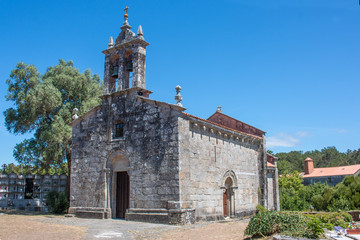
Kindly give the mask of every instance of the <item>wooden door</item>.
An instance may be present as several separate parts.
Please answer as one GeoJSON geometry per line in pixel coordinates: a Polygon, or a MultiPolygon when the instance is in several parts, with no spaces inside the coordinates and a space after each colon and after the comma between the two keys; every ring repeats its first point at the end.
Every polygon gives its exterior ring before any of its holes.
{"type": "Polygon", "coordinates": [[[120,218],[124,219],[126,211],[129,207],[129,176],[127,172],[117,172],[116,191],[116,218],[120,218]]]}
{"type": "Polygon", "coordinates": [[[227,217],[228,215],[228,204],[227,189],[223,194],[223,207],[224,217],[227,217]]]}

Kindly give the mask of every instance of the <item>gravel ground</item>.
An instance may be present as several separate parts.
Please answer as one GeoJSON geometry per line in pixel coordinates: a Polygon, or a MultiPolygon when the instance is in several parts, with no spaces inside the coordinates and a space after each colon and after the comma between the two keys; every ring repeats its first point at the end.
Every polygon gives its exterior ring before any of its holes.
{"type": "Polygon", "coordinates": [[[19,211],[5,212],[0,212],[0,225],[2,229],[0,232],[0,240],[35,239],[75,239],[150,239],[197,239],[244,239],[244,231],[248,223],[248,219],[217,222],[201,222],[191,225],[187,225],[183,226],[145,223],[111,219],[107,220],[89,219],[82,219],[78,218],[53,215],[44,215],[19,211]]]}

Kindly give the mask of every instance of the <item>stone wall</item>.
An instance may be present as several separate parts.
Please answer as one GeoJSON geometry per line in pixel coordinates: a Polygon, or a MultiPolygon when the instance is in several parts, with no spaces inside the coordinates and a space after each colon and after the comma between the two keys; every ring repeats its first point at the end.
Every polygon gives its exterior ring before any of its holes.
{"type": "Polygon", "coordinates": [[[168,201],[179,201],[178,166],[178,143],[177,120],[181,112],[177,109],[143,97],[139,97],[139,87],[126,90],[103,96],[103,104],[73,122],[73,144],[71,174],[71,193],[70,212],[75,214],[78,210],[93,211],[109,211],[114,205],[114,187],[113,178],[108,178],[106,172],[114,176],[113,167],[113,156],[121,156],[128,164],[127,170],[130,180],[130,209],[143,208],[168,208],[168,201]],[[124,124],[124,137],[119,139],[112,139],[113,124],[121,120],[124,124]]]}
{"type": "Polygon", "coordinates": [[[273,210],[275,209],[274,194],[274,175],[272,171],[268,171],[267,176],[268,195],[268,208],[269,210],[273,210]]]}
{"type": "Polygon", "coordinates": [[[249,137],[234,133],[232,135],[220,130],[213,125],[204,125],[198,124],[191,119],[185,117],[179,119],[180,178],[181,208],[186,209],[195,209],[196,220],[203,219],[214,220],[223,218],[223,199],[225,175],[230,172],[235,173],[234,192],[234,215],[239,216],[248,215],[255,212],[259,199],[259,164],[262,160],[261,140],[254,141],[249,137]]]}
{"type": "Polygon", "coordinates": [[[268,167],[267,170],[267,209],[270,210],[275,210],[279,211],[280,209],[279,187],[278,182],[278,172],[277,168],[272,167],[268,167]]]}

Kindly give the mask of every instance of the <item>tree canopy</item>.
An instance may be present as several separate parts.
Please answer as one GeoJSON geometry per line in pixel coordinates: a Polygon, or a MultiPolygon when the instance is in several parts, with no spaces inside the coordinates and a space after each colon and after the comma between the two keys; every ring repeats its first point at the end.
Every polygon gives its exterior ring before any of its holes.
{"type": "Polygon", "coordinates": [[[101,87],[101,82],[98,75],[92,74],[90,70],[81,73],[74,66],[72,61],[65,61],[61,59],[57,65],[48,68],[44,75],[40,74],[35,66],[26,64],[21,62],[17,64],[15,69],[10,73],[10,78],[6,80],[8,87],[8,92],[5,100],[13,102],[14,106],[4,111],[6,128],[12,133],[17,134],[33,133],[33,137],[25,140],[15,146],[14,151],[14,157],[19,163],[27,165],[30,164],[46,169],[53,167],[60,167],[66,161],[71,162],[71,129],[70,125],[73,109],[78,107],[80,115],[86,112],[100,103],[101,87]]]}
{"type": "Polygon", "coordinates": [[[292,151],[287,153],[283,152],[275,154],[276,157],[278,157],[278,166],[279,174],[283,174],[290,173],[295,171],[304,172],[304,161],[308,156],[314,160],[314,167],[331,167],[347,165],[360,164],[360,149],[356,150],[348,150],[344,153],[340,152],[334,147],[327,147],[320,150],[315,150],[303,152],[304,151],[292,151]]]}

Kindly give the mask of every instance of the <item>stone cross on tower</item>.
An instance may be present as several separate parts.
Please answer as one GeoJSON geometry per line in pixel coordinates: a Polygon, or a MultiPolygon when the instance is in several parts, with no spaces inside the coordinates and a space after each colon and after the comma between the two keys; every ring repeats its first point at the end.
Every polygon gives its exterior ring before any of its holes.
{"type": "Polygon", "coordinates": [[[103,94],[105,95],[131,88],[137,88],[146,89],[145,78],[145,70],[146,48],[149,44],[144,39],[142,28],[140,26],[137,35],[131,31],[131,27],[128,22],[128,12],[129,6],[124,9],[125,12],[124,17],[125,21],[121,27],[121,31],[114,43],[111,37],[107,49],[103,51],[105,55],[104,84],[103,94]]]}
{"type": "Polygon", "coordinates": [[[125,22],[127,22],[128,18],[128,13],[127,12],[129,8],[129,7],[126,6],[124,10],[125,11],[124,18],[125,22]]]}

